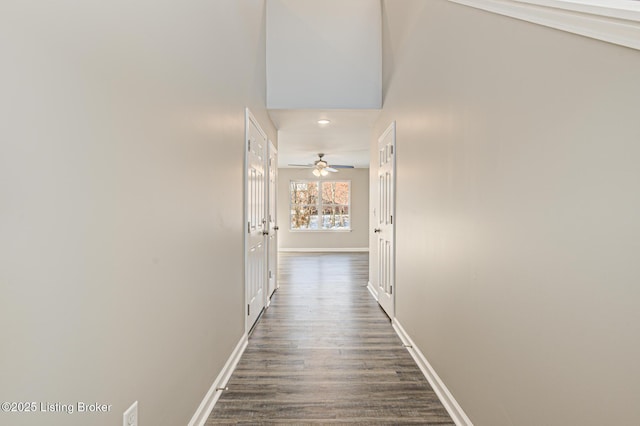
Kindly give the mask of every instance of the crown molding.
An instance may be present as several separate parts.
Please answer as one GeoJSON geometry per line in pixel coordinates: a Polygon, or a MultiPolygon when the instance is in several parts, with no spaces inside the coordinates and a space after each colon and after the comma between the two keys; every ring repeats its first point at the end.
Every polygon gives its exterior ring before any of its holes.
{"type": "Polygon", "coordinates": [[[640,2],[631,0],[485,0],[449,0],[449,1],[471,7],[568,32],[635,49],[640,51],[640,2]]]}

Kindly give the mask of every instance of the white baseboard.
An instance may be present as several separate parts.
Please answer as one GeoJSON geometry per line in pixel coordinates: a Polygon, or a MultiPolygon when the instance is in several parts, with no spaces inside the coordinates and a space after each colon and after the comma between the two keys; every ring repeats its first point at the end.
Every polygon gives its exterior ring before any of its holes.
{"type": "Polygon", "coordinates": [[[428,381],[454,422],[458,426],[473,426],[471,421],[464,412],[453,396],[432,367],[423,354],[397,320],[395,318],[392,323],[394,329],[407,348],[413,358],[428,381]]]}
{"type": "Polygon", "coordinates": [[[244,335],[239,342],[210,388],[187,426],[204,426],[222,392],[219,388],[225,387],[229,379],[248,344],[248,337],[244,335]]]}
{"type": "Polygon", "coordinates": [[[367,287],[367,288],[376,301],[378,301],[378,298],[377,293],[374,288],[370,281],[369,280],[367,287]]]}
{"type": "Polygon", "coordinates": [[[279,248],[278,251],[281,252],[305,252],[303,253],[310,252],[369,252],[369,247],[363,248],[279,248]]]}

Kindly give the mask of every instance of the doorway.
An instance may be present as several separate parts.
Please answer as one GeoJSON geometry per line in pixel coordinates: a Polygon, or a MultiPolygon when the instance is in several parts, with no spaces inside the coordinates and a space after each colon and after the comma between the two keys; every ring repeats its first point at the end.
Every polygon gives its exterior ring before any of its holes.
{"type": "Polygon", "coordinates": [[[377,284],[376,288],[379,303],[392,321],[395,316],[395,189],[396,163],[395,159],[396,147],[396,125],[394,121],[386,130],[378,140],[378,153],[377,157],[378,165],[377,191],[378,201],[377,212],[374,231],[376,235],[377,265],[377,284]]]}
{"type": "Polygon", "coordinates": [[[277,150],[273,143],[269,140],[268,163],[268,227],[267,260],[267,278],[268,282],[267,299],[267,307],[270,303],[271,297],[278,287],[277,274],[278,244],[278,232],[279,228],[277,224],[277,192],[278,170],[278,155],[277,150]]]}
{"type": "Polygon", "coordinates": [[[247,332],[251,330],[265,307],[266,295],[266,260],[267,250],[266,237],[267,233],[266,206],[267,198],[265,180],[266,182],[265,171],[267,167],[266,155],[267,151],[267,136],[249,109],[246,109],[245,120],[246,124],[245,209],[245,221],[247,225],[245,243],[245,297],[247,306],[245,328],[247,332]]]}

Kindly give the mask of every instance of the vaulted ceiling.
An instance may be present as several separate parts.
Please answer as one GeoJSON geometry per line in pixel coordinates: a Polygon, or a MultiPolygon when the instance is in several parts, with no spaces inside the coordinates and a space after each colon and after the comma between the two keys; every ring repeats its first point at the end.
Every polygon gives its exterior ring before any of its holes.
{"type": "Polygon", "coordinates": [[[279,167],[286,167],[290,164],[312,164],[321,151],[329,163],[369,167],[369,150],[372,126],[381,109],[382,93],[381,5],[379,0],[267,0],[267,106],[272,120],[278,131],[279,167]],[[329,124],[318,124],[319,119],[331,120],[329,124]]]}

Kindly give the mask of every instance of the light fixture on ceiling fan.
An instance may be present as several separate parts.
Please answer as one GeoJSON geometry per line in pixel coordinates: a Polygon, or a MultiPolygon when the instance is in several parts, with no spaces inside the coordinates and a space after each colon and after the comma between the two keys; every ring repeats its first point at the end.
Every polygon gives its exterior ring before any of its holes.
{"type": "Polygon", "coordinates": [[[323,168],[314,168],[312,171],[313,174],[317,177],[323,176],[327,176],[329,172],[323,168]]]}
{"type": "Polygon", "coordinates": [[[289,164],[289,166],[296,167],[300,167],[313,168],[312,173],[317,177],[321,177],[327,176],[330,172],[334,173],[339,171],[336,169],[345,168],[355,168],[351,165],[329,165],[326,160],[323,159],[325,153],[318,153],[319,159],[312,164],[301,165],[297,164],[289,164]]]}

